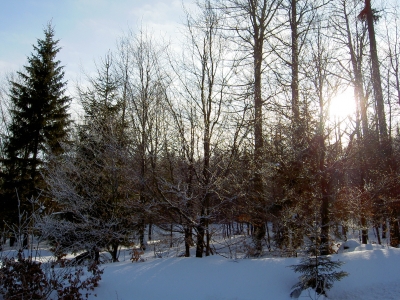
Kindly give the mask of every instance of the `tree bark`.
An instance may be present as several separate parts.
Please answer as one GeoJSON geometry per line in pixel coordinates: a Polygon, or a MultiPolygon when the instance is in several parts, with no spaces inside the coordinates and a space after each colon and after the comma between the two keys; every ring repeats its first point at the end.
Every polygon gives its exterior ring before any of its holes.
{"type": "Polygon", "coordinates": [[[386,119],[384,108],[384,100],[383,96],[379,64],[375,34],[374,25],[374,17],[371,5],[371,0],[365,0],[365,8],[367,13],[366,15],[370,45],[370,50],[372,69],[372,81],[375,99],[378,117],[378,123],[379,133],[382,139],[386,140],[388,136],[387,128],[386,119]]]}
{"type": "MultiPolygon", "coordinates": [[[[262,106],[262,89],[261,89],[263,49],[265,27],[263,28],[264,24],[259,24],[257,20],[257,16],[254,11],[254,16],[251,16],[253,20],[253,31],[254,29],[253,41],[254,45],[253,50],[254,76],[254,113],[255,117],[254,124],[254,160],[255,168],[254,173],[253,196],[254,202],[253,204],[257,212],[255,217],[253,238],[255,245],[255,255],[258,256],[262,254],[262,240],[266,233],[263,217],[264,204],[263,185],[262,173],[263,165],[263,131],[262,127],[263,123],[262,106]]],[[[264,11],[267,9],[263,7],[264,11]]]]}
{"type": "Polygon", "coordinates": [[[297,0],[291,0],[291,17],[290,21],[291,33],[291,69],[292,73],[291,78],[292,108],[292,114],[293,138],[293,142],[296,153],[301,146],[301,142],[303,138],[301,127],[300,115],[299,100],[299,58],[298,39],[299,37],[298,32],[297,9],[297,0]]]}
{"type": "Polygon", "coordinates": [[[185,244],[185,257],[190,257],[190,247],[191,247],[193,243],[192,232],[192,228],[190,226],[186,226],[184,230],[185,244]]]}

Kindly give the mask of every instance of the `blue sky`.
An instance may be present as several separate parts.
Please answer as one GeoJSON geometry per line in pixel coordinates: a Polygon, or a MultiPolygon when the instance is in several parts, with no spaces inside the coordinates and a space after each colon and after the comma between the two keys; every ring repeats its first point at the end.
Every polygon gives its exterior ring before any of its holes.
{"type": "Polygon", "coordinates": [[[105,55],[107,51],[115,48],[116,40],[126,32],[130,30],[136,30],[142,25],[156,35],[174,34],[183,19],[182,0],[1,0],[0,21],[0,76],[20,69],[27,62],[27,58],[33,50],[32,45],[36,44],[37,38],[43,38],[43,27],[51,20],[55,28],[56,39],[60,39],[61,51],[58,56],[65,68],[66,79],[73,81],[80,75],[82,69],[89,71],[93,68],[94,61],[105,55]]]}

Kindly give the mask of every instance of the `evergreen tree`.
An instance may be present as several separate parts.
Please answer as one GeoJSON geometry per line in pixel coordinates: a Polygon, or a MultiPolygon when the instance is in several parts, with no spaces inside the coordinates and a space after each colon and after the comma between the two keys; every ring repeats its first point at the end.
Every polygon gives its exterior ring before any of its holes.
{"type": "Polygon", "coordinates": [[[21,202],[20,210],[25,211],[29,209],[27,198],[38,197],[39,189],[43,188],[43,181],[40,173],[43,165],[50,154],[58,154],[62,152],[61,142],[67,139],[70,117],[68,111],[71,98],[65,95],[65,88],[67,83],[63,80],[64,74],[63,68],[55,57],[61,49],[57,45],[59,41],[54,39],[54,27],[49,23],[44,30],[45,39],[39,39],[34,47],[34,52],[28,59],[28,65],[24,66],[24,70],[17,73],[17,80],[9,82],[11,86],[9,94],[11,106],[11,119],[8,128],[9,135],[6,139],[4,147],[5,156],[3,160],[1,201],[4,215],[2,219],[15,224],[18,216],[18,198],[21,202]]]}
{"type": "Polygon", "coordinates": [[[321,255],[321,251],[325,250],[327,246],[322,243],[320,238],[321,234],[321,226],[315,220],[312,225],[308,225],[306,245],[306,256],[302,258],[299,264],[290,266],[296,273],[300,273],[302,274],[299,278],[299,282],[293,286],[293,289],[290,295],[293,298],[299,298],[303,290],[311,289],[315,291],[315,297],[309,297],[313,299],[317,299],[321,296],[326,296],[326,292],[332,287],[335,281],[339,281],[344,277],[348,276],[347,272],[334,270],[340,267],[345,263],[340,261],[332,261],[330,256],[321,255]]]}
{"type": "Polygon", "coordinates": [[[102,62],[96,76],[88,78],[89,85],[84,88],[79,88],[79,96],[85,113],[84,124],[78,127],[78,135],[76,141],[69,147],[65,147],[65,152],[50,163],[45,176],[49,193],[53,201],[57,203],[58,212],[45,217],[37,223],[37,228],[40,232],[42,237],[46,237],[53,244],[56,254],[81,251],[85,250],[96,258],[100,250],[108,249],[113,261],[118,261],[118,250],[120,246],[127,243],[129,234],[136,230],[138,221],[136,217],[138,212],[143,210],[139,203],[138,193],[135,189],[139,182],[135,173],[135,165],[130,152],[124,130],[123,109],[122,98],[118,92],[119,84],[118,76],[114,73],[112,55],[108,54],[102,62]]]}

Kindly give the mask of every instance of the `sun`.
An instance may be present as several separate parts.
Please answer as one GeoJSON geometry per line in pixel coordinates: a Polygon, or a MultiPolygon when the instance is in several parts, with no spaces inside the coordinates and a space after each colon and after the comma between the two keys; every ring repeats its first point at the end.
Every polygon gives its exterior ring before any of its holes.
{"type": "Polygon", "coordinates": [[[336,96],[332,98],[330,105],[329,111],[329,115],[331,119],[342,120],[352,115],[356,112],[356,106],[354,98],[353,89],[349,87],[341,93],[337,94],[336,96]]]}

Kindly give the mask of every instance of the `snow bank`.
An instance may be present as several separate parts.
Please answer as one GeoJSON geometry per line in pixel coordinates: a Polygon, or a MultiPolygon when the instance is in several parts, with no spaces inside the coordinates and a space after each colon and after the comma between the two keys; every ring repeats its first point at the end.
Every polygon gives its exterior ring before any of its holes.
{"type": "MultiPolygon", "coordinates": [[[[174,258],[152,259],[139,263],[124,262],[104,265],[105,271],[100,285],[94,292],[99,296],[90,298],[103,300],[116,299],[120,300],[137,299],[164,299],[185,300],[189,299],[220,300],[291,299],[289,295],[292,287],[297,281],[298,276],[288,266],[296,264],[299,259],[291,258],[272,258],[258,259],[228,260],[218,255],[204,258],[174,258]]],[[[341,281],[336,282],[328,294],[328,299],[353,300],[400,299],[400,279],[399,275],[400,257],[400,249],[375,249],[378,247],[364,247],[355,246],[353,251],[332,256],[332,259],[346,262],[342,269],[350,274],[341,281]]]]}

